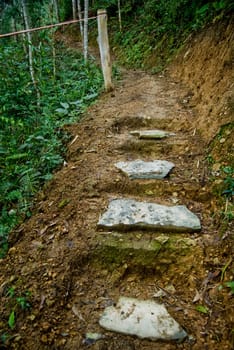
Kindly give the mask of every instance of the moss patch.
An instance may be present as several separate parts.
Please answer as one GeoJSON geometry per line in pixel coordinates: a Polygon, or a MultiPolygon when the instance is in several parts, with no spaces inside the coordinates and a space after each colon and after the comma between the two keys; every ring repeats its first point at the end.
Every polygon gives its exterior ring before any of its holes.
{"type": "Polygon", "coordinates": [[[163,269],[170,264],[183,265],[185,256],[190,256],[190,266],[193,265],[194,251],[198,257],[201,253],[201,249],[197,244],[195,239],[179,234],[152,234],[139,232],[137,233],[126,233],[122,234],[118,233],[98,233],[95,242],[95,247],[92,262],[104,266],[111,271],[120,265],[127,264],[128,268],[132,267],[137,268],[155,269],[158,270],[163,269]]]}

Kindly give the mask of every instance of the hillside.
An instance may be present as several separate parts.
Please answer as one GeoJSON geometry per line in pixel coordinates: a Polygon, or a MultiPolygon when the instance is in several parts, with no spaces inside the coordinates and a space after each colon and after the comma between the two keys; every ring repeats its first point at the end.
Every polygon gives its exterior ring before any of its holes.
{"type": "Polygon", "coordinates": [[[234,33],[233,29],[234,21],[233,15],[225,21],[222,21],[211,25],[204,31],[190,39],[173,63],[170,72],[174,78],[184,83],[186,87],[191,90],[188,92],[187,105],[196,106],[196,126],[206,140],[210,142],[214,136],[218,133],[221,126],[233,122],[233,83],[234,79],[233,72],[233,49],[234,33]]]}
{"type": "MultiPolygon", "coordinates": [[[[233,17],[228,20],[217,22],[189,39],[184,47],[163,73],[151,74],[141,70],[121,69],[121,75],[112,93],[103,93],[97,102],[88,109],[80,123],[67,126],[66,130],[72,135],[64,165],[44,187],[35,199],[32,216],[13,231],[10,237],[11,247],[6,257],[1,260],[0,290],[2,302],[0,326],[2,338],[1,349],[67,349],[71,350],[91,348],[99,350],[119,350],[229,349],[233,348],[233,199],[232,194],[221,196],[222,191],[228,191],[233,184],[233,122],[233,50],[232,46],[234,30],[233,17]],[[182,343],[154,341],[108,331],[99,326],[99,318],[107,306],[114,305],[120,296],[157,300],[165,305],[170,313],[189,335],[182,343]],[[116,198],[126,198],[168,206],[184,205],[200,219],[202,228],[200,232],[166,232],[152,228],[148,231],[137,227],[122,231],[121,227],[113,230],[98,227],[98,221],[106,210],[109,202],[116,198]],[[173,162],[175,166],[168,177],[162,180],[130,179],[114,166],[118,161],[149,160],[161,159],[173,162]],[[142,140],[129,133],[137,130],[162,129],[174,135],[161,140],[142,140]],[[15,320],[9,328],[9,315],[15,312],[15,320]],[[100,339],[92,339],[89,333],[98,333],[100,339]],[[152,247],[152,242],[160,246],[159,251],[152,247]]],[[[74,47],[79,43],[73,42],[74,47]]]]}

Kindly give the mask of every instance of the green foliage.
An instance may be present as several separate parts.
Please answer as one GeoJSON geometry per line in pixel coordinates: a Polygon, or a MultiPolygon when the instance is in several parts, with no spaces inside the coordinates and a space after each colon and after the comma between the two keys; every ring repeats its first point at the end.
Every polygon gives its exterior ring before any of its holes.
{"type": "Polygon", "coordinates": [[[22,310],[25,310],[30,308],[31,306],[28,300],[28,298],[31,294],[30,292],[26,292],[25,295],[26,296],[17,297],[16,300],[17,304],[19,305],[22,310]]]}
{"type": "Polygon", "coordinates": [[[24,42],[16,42],[11,39],[0,41],[0,58],[2,63],[0,77],[0,93],[1,97],[0,112],[0,202],[0,258],[4,256],[8,248],[8,233],[23,219],[31,215],[30,208],[35,194],[45,181],[51,179],[53,170],[61,166],[66,149],[65,145],[70,136],[64,132],[62,128],[64,124],[78,121],[89,104],[96,99],[102,85],[102,74],[92,61],[85,64],[81,55],[74,50],[67,50],[59,42],[55,44],[51,37],[44,32],[37,34],[33,48],[35,71],[35,75],[40,93],[40,101],[32,83],[28,67],[28,62],[22,49],[24,42]]]}
{"type": "Polygon", "coordinates": [[[9,298],[13,298],[15,295],[15,287],[10,287],[7,292],[7,296],[9,296],[9,298]]]}
{"type": "MultiPolygon", "coordinates": [[[[17,293],[16,287],[13,286],[9,288],[8,289],[6,294],[9,299],[9,307],[12,309],[8,318],[8,325],[11,330],[15,329],[16,319],[16,314],[19,314],[20,311],[24,311],[30,309],[31,307],[31,303],[30,305],[29,299],[31,296],[31,292],[27,291],[26,291],[21,294],[17,293]]],[[[4,342],[4,339],[2,339],[2,342],[4,342]]]]}
{"type": "Polygon", "coordinates": [[[9,337],[7,333],[4,333],[0,335],[0,344],[3,343],[1,344],[5,345],[7,340],[9,337]]]}
{"type": "Polygon", "coordinates": [[[232,294],[234,294],[234,281],[229,281],[225,283],[225,286],[229,288],[230,288],[232,294]]]}
{"type": "MultiPolygon", "coordinates": [[[[21,218],[30,217],[30,205],[34,195],[45,180],[51,179],[51,172],[62,163],[65,150],[64,145],[68,138],[61,128],[65,123],[77,121],[86,108],[97,96],[102,83],[101,74],[92,61],[85,65],[82,58],[76,51],[67,50],[58,43],[54,43],[54,30],[49,31],[41,31],[33,34],[31,44],[37,89],[32,82],[28,65],[27,48],[29,43],[20,35],[17,40],[12,39],[0,39],[0,58],[1,62],[0,89],[1,102],[0,107],[0,208],[1,212],[0,221],[0,257],[4,256],[8,248],[7,236],[11,229],[20,222],[21,218]],[[58,109],[63,106],[63,113],[58,109]],[[38,102],[38,90],[40,94],[40,99],[38,102]]],[[[30,25],[37,26],[49,23],[55,19],[51,6],[51,2],[47,0],[41,1],[27,1],[30,25]]],[[[12,30],[12,22],[18,29],[22,22],[20,8],[21,2],[16,0],[2,5],[1,20],[1,32],[7,32],[12,30]]],[[[65,19],[71,10],[71,1],[64,1],[60,4],[60,19],[65,19]]]]}
{"type": "Polygon", "coordinates": [[[15,325],[15,313],[16,312],[12,311],[9,316],[8,323],[9,327],[12,329],[14,329],[15,325]]]}
{"type": "Polygon", "coordinates": [[[230,166],[226,166],[222,169],[226,176],[225,175],[224,184],[225,188],[222,193],[223,196],[224,194],[227,198],[231,199],[234,195],[234,169],[230,166]]]}
{"type": "Polygon", "coordinates": [[[209,313],[209,309],[205,306],[201,305],[197,305],[196,308],[197,311],[204,314],[208,314],[209,313]]]}
{"type": "Polygon", "coordinates": [[[0,348],[5,350],[5,345],[8,344],[9,340],[13,337],[17,327],[17,319],[25,318],[26,314],[30,314],[29,313],[32,306],[31,303],[31,292],[27,290],[21,290],[20,287],[22,284],[22,280],[16,280],[16,284],[8,287],[9,288],[4,287],[2,291],[2,296],[4,301],[1,305],[5,315],[2,319],[0,323],[0,348]]]}
{"type": "Polygon", "coordinates": [[[234,168],[231,166],[225,166],[220,170],[222,170],[223,184],[222,182],[221,189],[221,195],[226,198],[225,199],[225,208],[222,213],[222,216],[225,222],[231,222],[234,218],[234,205],[233,201],[234,195],[234,168]]]}
{"type": "MultiPolygon", "coordinates": [[[[166,1],[160,0],[147,0],[143,2],[136,0],[129,0],[121,3],[122,25],[123,29],[121,33],[116,19],[111,26],[112,38],[112,45],[119,48],[119,60],[128,66],[135,67],[143,67],[155,65],[161,69],[165,66],[167,62],[177,51],[181,47],[188,36],[193,31],[198,30],[208,23],[215,21],[228,15],[234,8],[234,2],[229,0],[210,1],[198,0],[170,0],[166,1]],[[153,62],[151,61],[153,56],[153,62]]],[[[111,18],[114,13],[117,20],[117,1],[111,1],[108,10],[111,16],[111,18]]],[[[155,71],[160,70],[155,67],[155,71]]]]}

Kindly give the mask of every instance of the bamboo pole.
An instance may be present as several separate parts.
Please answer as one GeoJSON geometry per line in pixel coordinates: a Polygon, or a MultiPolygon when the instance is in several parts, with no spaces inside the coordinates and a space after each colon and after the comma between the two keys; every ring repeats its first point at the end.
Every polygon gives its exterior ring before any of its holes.
{"type": "Polygon", "coordinates": [[[107,92],[113,90],[113,86],[111,78],[112,72],[109,43],[108,37],[107,26],[107,14],[106,10],[98,10],[97,14],[98,14],[97,20],[98,22],[98,41],[100,53],[102,69],[103,74],[104,78],[105,89],[107,92]]]}
{"type": "MultiPolygon", "coordinates": [[[[34,86],[37,96],[37,105],[40,106],[40,92],[38,88],[36,79],[35,75],[34,62],[33,52],[32,43],[32,37],[30,32],[27,32],[28,48],[28,54],[29,66],[29,70],[31,77],[32,82],[34,86]]],[[[29,29],[29,25],[27,8],[25,0],[22,0],[22,11],[25,28],[27,30],[29,29]]]]}
{"type": "Polygon", "coordinates": [[[80,0],[77,0],[77,6],[78,16],[80,27],[80,32],[82,44],[82,46],[84,41],[83,28],[82,16],[81,5],[80,0]]]}
{"type": "Polygon", "coordinates": [[[122,24],[121,11],[121,7],[120,0],[118,0],[118,13],[119,27],[121,33],[122,31],[122,24]]]}
{"type": "Polygon", "coordinates": [[[72,0],[72,8],[73,20],[77,19],[76,3],[76,1],[74,0],[72,0]]]}
{"type": "Polygon", "coordinates": [[[84,61],[87,62],[88,54],[88,14],[89,4],[89,0],[85,0],[84,3],[84,30],[83,35],[84,33],[83,43],[84,57],[84,61]]]}

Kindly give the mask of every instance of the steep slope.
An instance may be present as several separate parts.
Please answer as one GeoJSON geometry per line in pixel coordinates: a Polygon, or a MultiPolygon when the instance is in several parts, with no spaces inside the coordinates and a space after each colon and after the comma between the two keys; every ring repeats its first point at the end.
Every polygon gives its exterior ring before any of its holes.
{"type": "Polygon", "coordinates": [[[199,34],[190,39],[173,63],[169,70],[172,76],[185,84],[189,89],[187,97],[184,101],[187,105],[196,107],[196,111],[195,124],[197,128],[208,142],[217,134],[221,126],[234,121],[234,74],[233,70],[234,48],[234,16],[230,16],[230,18],[213,24],[199,34]]]}
{"type": "MultiPolygon", "coordinates": [[[[140,71],[122,71],[122,80],[118,81],[114,92],[103,95],[97,103],[92,106],[79,124],[66,127],[74,137],[68,146],[67,161],[64,166],[44,188],[35,201],[33,216],[13,232],[11,238],[11,248],[7,257],[1,261],[0,291],[1,295],[0,325],[1,333],[6,339],[2,349],[86,349],[90,339],[87,333],[97,333],[103,336],[93,344],[93,349],[106,350],[139,350],[210,349],[231,349],[233,345],[233,333],[232,296],[226,283],[233,279],[232,260],[233,239],[231,222],[225,228],[225,234],[221,237],[219,223],[213,216],[217,200],[210,190],[207,163],[205,159],[207,141],[211,141],[221,124],[230,122],[230,113],[205,136],[205,119],[199,119],[203,107],[207,118],[209,113],[202,93],[196,110],[195,100],[189,99],[192,91],[180,86],[180,79],[190,82],[188,77],[192,62],[198,62],[199,69],[193,63],[197,81],[191,85],[195,92],[199,80],[201,67],[207,67],[197,58],[200,53],[195,44],[187,55],[188,62],[182,66],[181,59],[184,55],[178,57],[178,64],[171,67],[176,80],[163,74],[152,76],[140,71]],[[99,326],[99,318],[106,306],[115,304],[120,296],[124,296],[145,299],[156,299],[165,305],[170,313],[188,333],[189,337],[181,344],[170,342],[155,342],[106,331],[99,326]],[[202,227],[201,232],[168,233],[151,230],[132,229],[122,232],[102,229],[96,226],[111,199],[124,198],[170,206],[175,204],[186,205],[201,221],[202,227]],[[130,180],[115,167],[116,162],[135,159],[149,160],[162,159],[173,162],[175,166],[169,177],[163,180],[130,180]],[[176,134],[163,140],[139,140],[129,132],[159,128],[176,134]],[[15,312],[15,322],[11,319],[9,328],[9,316],[15,312]],[[25,302],[22,307],[22,299],[31,304],[30,309],[25,302]]],[[[212,64],[213,69],[207,77],[211,82],[220,58],[216,55],[216,63],[212,64]]],[[[228,76],[227,85],[220,85],[220,96],[225,95],[230,83],[228,76]]],[[[202,92],[208,91],[200,81],[202,92]]],[[[219,93],[216,86],[215,93],[219,93]]]]}

